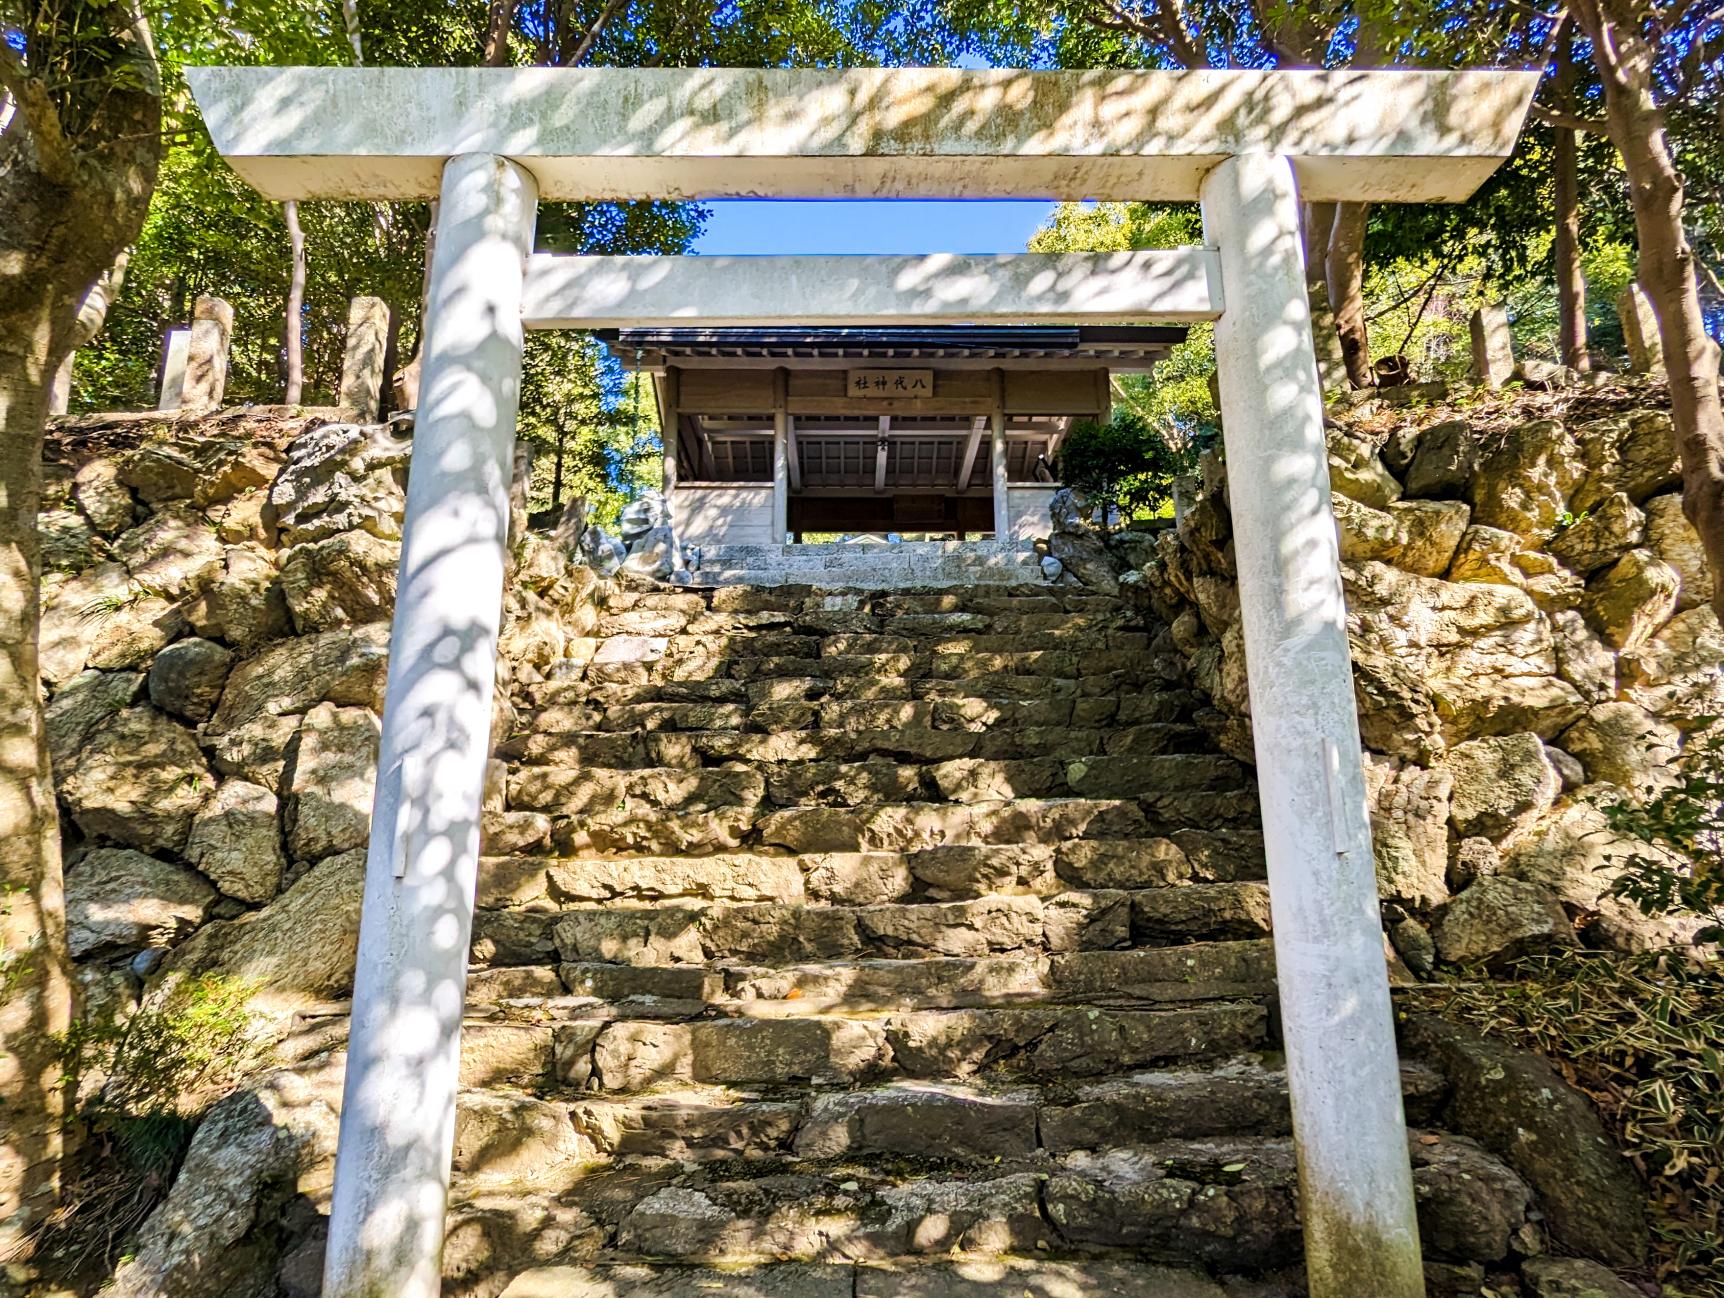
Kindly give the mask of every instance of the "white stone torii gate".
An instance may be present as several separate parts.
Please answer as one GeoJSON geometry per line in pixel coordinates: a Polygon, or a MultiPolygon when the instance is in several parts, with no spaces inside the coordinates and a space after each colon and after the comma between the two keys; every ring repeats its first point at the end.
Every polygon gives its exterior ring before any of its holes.
{"type": "Polygon", "coordinates": [[[327,1298],[432,1298],[438,1291],[505,549],[523,327],[806,322],[1213,320],[1309,1277],[1314,1298],[1413,1298],[1424,1293],[1365,797],[1318,382],[1305,289],[1298,202],[1463,200],[1511,151],[1538,73],[204,68],[187,74],[218,151],[269,199],[441,199],[365,892],[324,1292],[327,1298]],[[1206,247],[1168,252],[979,258],[618,258],[533,255],[537,201],[723,197],[1068,198],[1202,202],[1206,247]]]}

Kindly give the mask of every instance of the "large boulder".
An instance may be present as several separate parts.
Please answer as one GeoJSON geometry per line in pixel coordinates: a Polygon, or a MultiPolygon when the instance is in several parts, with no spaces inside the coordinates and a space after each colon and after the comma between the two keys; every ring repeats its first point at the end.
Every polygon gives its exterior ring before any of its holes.
{"type": "Polygon", "coordinates": [[[1580,800],[1559,809],[1503,852],[1503,874],[1533,884],[1546,894],[1557,898],[1579,912],[1599,911],[1615,880],[1640,857],[1663,861],[1675,868],[1681,864],[1652,844],[1628,837],[1610,827],[1606,814],[1590,802],[1580,800]]]}
{"type": "Polygon", "coordinates": [[[187,630],[187,620],[174,603],[137,585],[121,563],[107,561],[45,589],[39,637],[39,668],[44,679],[53,685],[70,679],[88,666],[104,670],[119,670],[142,665],[187,630]]]}
{"type": "Polygon", "coordinates": [[[117,713],[135,703],[143,692],[145,677],[137,672],[105,672],[90,670],[81,673],[62,686],[45,709],[44,722],[52,767],[57,775],[69,768],[78,751],[83,748],[93,734],[117,713]]]}
{"type": "Polygon", "coordinates": [[[37,528],[42,568],[47,571],[79,572],[106,556],[108,548],[81,514],[71,510],[46,510],[38,514],[37,528]]]}
{"type": "Polygon", "coordinates": [[[1683,511],[1681,494],[1672,493],[1653,497],[1644,504],[1644,513],[1647,521],[1646,544],[1653,554],[1677,572],[1680,579],[1678,608],[1687,610],[1710,602],[1713,589],[1713,579],[1705,558],[1699,535],[1683,511]]]}
{"type": "Polygon", "coordinates": [[[1331,429],[1327,435],[1328,462],[1333,491],[1365,505],[1381,509],[1401,498],[1402,486],[1390,472],[1368,442],[1356,439],[1339,430],[1331,429]]]}
{"type": "Polygon", "coordinates": [[[1467,526],[1471,510],[1459,501],[1399,501],[1381,509],[1359,503],[1342,494],[1333,497],[1342,557],[1346,561],[1382,560],[1419,575],[1439,576],[1448,568],[1467,526]]]}
{"type": "Polygon", "coordinates": [[[136,501],[120,477],[118,466],[111,460],[98,458],[90,460],[80,467],[74,476],[71,489],[72,500],[93,529],[103,537],[112,538],[132,527],[136,516],[136,501]]]}
{"type": "Polygon", "coordinates": [[[224,560],[224,548],[212,525],[200,512],[181,506],[165,506],[150,516],[145,522],[113,540],[113,554],[126,567],[134,583],[147,590],[176,600],[200,591],[220,574],[224,560]]]}
{"type": "Polygon", "coordinates": [[[1447,901],[1448,823],[1452,776],[1445,770],[1428,770],[1415,765],[1406,765],[1366,753],[1365,771],[1377,874],[1381,896],[1422,911],[1431,909],[1447,901]]]}
{"type": "Polygon", "coordinates": [[[1655,635],[1675,613],[1681,581],[1678,572],[1646,549],[1630,550],[1590,584],[1581,608],[1591,625],[1618,651],[1637,648],[1655,635]]]}
{"type": "Polygon", "coordinates": [[[1563,908],[1541,887],[1517,879],[1483,876],[1453,899],[1443,910],[1433,933],[1439,955],[1447,962],[1459,965],[1484,963],[1496,968],[1523,956],[1574,944],[1573,929],[1563,908]]]}
{"type": "Polygon", "coordinates": [[[192,733],[153,707],[135,706],[121,710],[95,732],[60,775],[57,790],[82,831],[92,837],[109,839],[143,849],[179,853],[185,844],[192,819],[214,789],[215,781],[192,733]]]}
{"type": "Polygon", "coordinates": [[[1419,434],[1411,462],[1405,473],[1405,490],[1408,497],[1437,498],[1454,498],[1462,494],[1476,467],[1476,447],[1469,426],[1464,421],[1448,421],[1431,427],[1419,434]]]}
{"type": "Polygon", "coordinates": [[[1468,486],[1476,523],[1513,532],[1530,548],[1539,548],[1554,534],[1585,469],[1574,440],[1559,421],[1541,419],[1509,431],[1484,460],[1468,486]]]}
{"type": "Polygon", "coordinates": [[[277,798],[269,789],[235,778],[224,782],[194,818],[185,850],[186,858],[198,867],[226,895],[246,902],[257,903],[269,901],[279,891],[286,862],[282,851],[277,798]]]}
{"type": "Polygon", "coordinates": [[[1523,1265],[1522,1277],[1532,1298],[1645,1298],[1644,1291],[1620,1278],[1607,1268],[1586,1259],[1542,1256],[1528,1259],[1523,1265]]]}
{"type": "Polygon", "coordinates": [[[1413,575],[1381,562],[1367,562],[1342,568],[1356,666],[1368,679],[1359,681],[1361,719],[1369,745],[1393,754],[1415,756],[1394,739],[1393,730],[1409,722],[1421,729],[1435,725],[1443,742],[1456,743],[1478,737],[1527,731],[1552,738],[1584,712],[1584,702],[1573,688],[1556,677],[1556,654],[1549,621],[1526,592],[1510,586],[1446,581],[1413,575]],[[1382,698],[1391,710],[1386,724],[1371,715],[1382,698]]]}
{"type": "Polygon", "coordinates": [[[628,555],[623,565],[624,572],[654,580],[669,581],[683,566],[682,552],[669,525],[652,528],[635,536],[629,544],[628,555]]]}
{"type": "Polygon", "coordinates": [[[202,1119],[166,1200],[146,1219],[100,1298],[234,1298],[277,1294],[275,1275],[284,1233],[264,1228],[295,1197],[326,1207],[332,1179],[344,1060],[339,1054],[305,1070],[276,1072],[218,1101],[202,1119]]]}
{"type": "Polygon", "coordinates": [[[1681,745],[1680,731],[1631,702],[1621,701],[1596,704],[1561,737],[1562,748],[1583,763],[1589,781],[1615,784],[1624,789],[1644,793],[1672,784],[1677,779],[1673,766],[1681,745]]]}
{"type": "Polygon", "coordinates": [[[1587,624],[1583,616],[1577,610],[1562,610],[1550,614],[1558,676],[1591,703],[1615,698],[1617,686],[1617,656],[1587,624]]]}
{"type": "Polygon", "coordinates": [[[1645,514],[1623,493],[1618,492],[1607,498],[1594,509],[1569,526],[1561,530],[1549,544],[1549,551],[1575,572],[1587,574],[1613,563],[1629,550],[1641,544],[1646,535],[1647,522],[1645,514]]]}
{"type": "Polygon", "coordinates": [[[284,816],[288,853],[294,861],[313,861],[365,846],[369,833],[380,731],[376,716],[366,708],[319,704],[306,714],[297,737],[288,750],[283,780],[284,816]]]}
{"type": "Polygon", "coordinates": [[[405,473],[412,450],[411,440],[399,437],[386,425],[330,424],[300,436],[289,449],[288,460],[272,482],[262,518],[265,527],[276,529],[284,547],[316,541],[348,531],[362,530],[385,539],[399,539],[405,503],[405,473]]]}
{"type": "Polygon", "coordinates": [[[288,608],[280,586],[279,574],[271,555],[257,544],[242,544],[229,547],[225,552],[222,570],[188,607],[188,617],[200,636],[220,640],[244,652],[290,633],[291,627],[288,608]]]}
{"type": "Polygon", "coordinates": [[[147,678],[151,700],[157,707],[193,723],[204,721],[209,717],[219,698],[233,660],[232,651],[209,640],[193,637],[168,646],[153,660],[147,678]]]}
{"type": "Polygon", "coordinates": [[[661,491],[648,490],[643,492],[623,509],[618,520],[619,533],[625,546],[632,552],[640,540],[655,530],[671,528],[673,519],[667,502],[661,491]]]}
{"type": "Polygon", "coordinates": [[[1103,594],[1117,593],[1119,586],[1116,566],[1099,535],[1091,531],[1057,532],[1049,538],[1049,551],[1074,576],[1085,585],[1103,594]]]}
{"type": "Polygon", "coordinates": [[[1637,411],[1625,416],[1612,416],[1581,426],[1576,435],[1587,474],[1571,495],[1571,508],[1578,513],[1590,510],[1614,493],[1622,492],[1637,504],[1653,495],[1679,486],[1681,478],[1673,425],[1669,413],[1662,411],[1637,411]]]}
{"type": "Polygon", "coordinates": [[[361,531],[352,531],[293,547],[281,562],[281,586],[297,632],[304,634],[351,624],[386,620],[393,610],[401,544],[361,531]]]}
{"type": "Polygon", "coordinates": [[[1493,1041],[1434,1015],[1407,1015],[1401,1029],[1404,1051],[1434,1063],[1451,1083],[1448,1121],[1509,1163],[1534,1190],[1551,1233],[1565,1247],[1614,1265],[1635,1266],[1644,1259],[1647,1249],[1646,1196],[1629,1164],[1613,1145],[1591,1103],[1569,1087],[1539,1055],[1493,1041]]]}
{"type": "Polygon", "coordinates": [[[272,447],[249,438],[204,437],[180,438],[173,441],[149,442],[125,454],[119,462],[119,478],[149,504],[187,500],[201,507],[223,501],[240,493],[266,486],[274,477],[281,463],[281,455],[272,447]]]}
{"type": "Polygon", "coordinates": [[[365,851],[355,850],[317,863],[265,907],[233,921],[210,921],[174,950],[146,994],[148,1004],[163,1004],[186,979],[208,976],[243,982],[255,988],[247,1007],[266,1026],[285,1027],[294,1014],[310,1006],[347,995],[352,989],[365,866],[365,851]]]}
{"type": "Polygon", "coordinates": [[[387,663],[389,626],[382,622],[290,639],[238,664],[230,675],[209,728],[213,735],[227,732],[261,717],[301,714],[320,702],[369,708],[380,713],[387,663]]]}
{"type": "Polygon", "coordinates": [[[1561,789],[1561,777],[1537,735],[1527,733],[1486,738],[1460,743],[1449,750],[1443,762],[1453,781],[1449,810],[1456,833],[1461,838],[1484,837],[1499,843],[1530,827],[1553,804],[1561,789]]]}
{"type": "Polygon", "coordinates": [[[172,946],[201,925],[217,894],[203,878],[185,867],[126,848],[96,848],[69,866],[65,876],[66,943],[69,954],[76,960],[107,952],[130,952],[148,946],[172,946]]]}
{"type": "Polygon", "coordinates": [[[1711,606],[1701,606],[1678,614],[1650,640],[1620,655],[1618,664],[1623,695],[1653,713],[1686,728],[1696,717],[1724,715],[1724,674],[1718,667],[1724,660],[1724,632],[1711,606]]]}

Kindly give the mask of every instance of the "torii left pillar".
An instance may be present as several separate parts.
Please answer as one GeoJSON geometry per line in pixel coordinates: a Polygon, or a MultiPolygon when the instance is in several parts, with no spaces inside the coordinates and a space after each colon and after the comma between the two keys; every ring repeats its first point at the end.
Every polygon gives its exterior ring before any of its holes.
{"type": "Polygon", "coordinates": [[[428,306],[423,375],[415,428],[352,1007],[351,1029],[323,1289],[324,1298],[437,1298],[459,1071],[460,1032],[478,863],[482,796],[489,741],[523,342],[522,289],[535,223],[538,184],[529,172],[499,155],[468,154],[450,158],[444,169],[428,306]]]}

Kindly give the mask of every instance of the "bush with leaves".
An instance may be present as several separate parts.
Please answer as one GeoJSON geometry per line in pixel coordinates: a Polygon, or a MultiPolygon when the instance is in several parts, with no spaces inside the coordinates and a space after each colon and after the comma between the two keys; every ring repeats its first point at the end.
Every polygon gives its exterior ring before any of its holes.
{"type": "Polygon", "coordinates": [[[1058,476],[1065,485],[1084,491],[1101,509],[1102,518],[1127,524],[1166,514],[1172,500],[1174,478],[1194,471],[1202,446],[1199,438],[1176,443],[1151,422],[1135,412],[1121,410],[1105,423],[1089,420],[1076,422],[1063,438],[1056,458],[1058,476]]]}
{"type": "Polygon", "coordinates": [[[208,976],[185,981],[130,1014],[99,1012],[77,1019],[60,1042],[68,1077],[88,1097],[79,1109],[80,1154],[58,1209],[48,1218],[34,1243],[36,1261],[65,1281],[109,1272],[128,1239],[168,1191],[204,1108],[268,1064],[272,1053],[248,1008],[256,987],[244,981],[208,976]]]}
{"type": "Polygon", "coordinates": [[[1633,856],[1612,889],[1650,915],[1679,914],[1699,916],[1705,923],[1695,936],[1696,943],[1724,942],[1724,722],[1707,716],[1689,739],[1674,765],[1675,783],[1642,796],[1620,796],[1603,807],[1613,829],[1659,850],[1633,856]]]}

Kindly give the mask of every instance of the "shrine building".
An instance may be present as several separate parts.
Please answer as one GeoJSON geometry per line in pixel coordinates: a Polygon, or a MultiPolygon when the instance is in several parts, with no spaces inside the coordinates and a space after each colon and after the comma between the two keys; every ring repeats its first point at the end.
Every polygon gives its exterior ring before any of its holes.
{"type": "Polygon", "coordinates": [[[680,542],[693,546],[778,544],[837,533],[895,533],[929,537],[1025,539],[1045,533],[1061,440],[1076,422],[1110,418],[1115,374],[1148,371],[1187,335],[1184,326],[951,325],[915,327],[621,328],[599,334],[623,368],[650,373],[665,441],[664,487],[680,542]]]}

